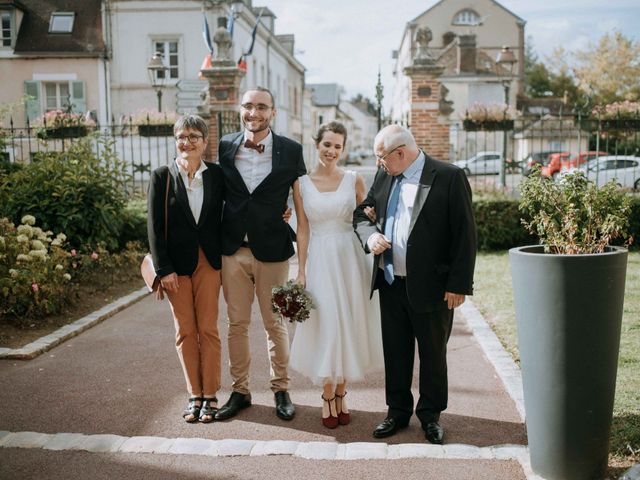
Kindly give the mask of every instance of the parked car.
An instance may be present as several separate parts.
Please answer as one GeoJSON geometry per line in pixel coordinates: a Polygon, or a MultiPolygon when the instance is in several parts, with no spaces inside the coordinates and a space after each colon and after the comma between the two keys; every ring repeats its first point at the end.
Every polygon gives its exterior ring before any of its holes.
{"type": "MultiPolygon", "coordinates": [[[[640,190],[640,157],[630,156],[603,156],[577,167],[578,169],[584,171],[588,178],[594,181],[599,187],[614,179],[622,187],[636,190],[640,190]]],[[[570,169],[565,172],[570,172],[570,169]]]]}
{"type": "Polygon", "coordinates": [[[555,150],[551,150],[549,151],[545,151],[529,153],[522,162],[523,166],[523,173],[525,176],[529,174],[533,166],[537,164],[544,166],[548,164],[550,155],[557,153],[561,153],[561,151],[555,150]]]}
{"type": "Polygon", "coordinates": [[[561,171],[577,167],[594,159],[603,156],[609,155],[608,152],[600,151],[588,151],[586,152],[581,152],[568,160],[561,160],[561,171]]]}
{"type": "Polygon", "coordinates": [[[541,168],[541,175],[545,177],[551,177],[555,178],[561,170],[561,161],[568,161],[572,154],[568,152],[560,152],[558,153],[554,153],[550,155],[548,163],[541,168]]]}
{"type": "Polygon", "coordinates": [[[468,159],[454,162],[454,164],[463,169],[467,175],[490,174],[499,174],[501,170],[502,159],[502,155],[500,152],[490,151],[485,152],[480,152],[468,159]]]}

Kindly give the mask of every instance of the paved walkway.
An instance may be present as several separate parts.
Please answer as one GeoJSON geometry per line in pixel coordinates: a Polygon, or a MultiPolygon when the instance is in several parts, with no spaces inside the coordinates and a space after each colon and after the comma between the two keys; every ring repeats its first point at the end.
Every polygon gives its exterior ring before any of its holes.
{"type": "MultiPolygon", "coordinates": [[[[528,462],[519,372],[473,305],[467,304],[456,313],[454,329],[449,345],[450,406],[440,419],[446,431],[444,447],[427,444],[415,416],[407,429],[386,440],[375,440],[370,433],[385,414],[382,372],[370,375],[365,381],[348,387],[352,424],[331,431],[320,424],[320,392],[307,379],[293,372],[291,395],[298,412],[292,422],[280,421],[273,412],[273,396],[268,389],[268,367],[264,335],[256,311],[250,332],[253,358],[251,385],[254,405],[229,422],[189,425],[180,419],[186,398],[182,376],[173,345],[173,327],[168,304],[147,297],[79,335],[31,360],[0,359],[0,478],[23,479],[125,478],[314,479],[367,478],[513,480],[532,478],[528,462]]],[[[228,399],[230,380],[226,367],[223,372],[224,389],[219,395],[222,404],[228,399]]],[[[220,321],[221,336],[226,337],[226,321],[220,321]]],[[[227,311],[221,301],[221,320],[227,311]]],[[[223,357],[228,357],[223,341],[223,357]]]]}

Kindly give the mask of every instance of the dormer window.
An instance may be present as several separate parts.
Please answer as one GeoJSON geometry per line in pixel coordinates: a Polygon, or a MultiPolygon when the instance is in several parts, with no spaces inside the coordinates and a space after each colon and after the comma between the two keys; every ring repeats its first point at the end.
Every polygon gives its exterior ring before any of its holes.
{"type": "Polygon", "coordinates": [[[8,10],[0,10],[0,47],[11,47],[13,38],[12,19],[12,12],[8,10]]]}
{"type": "Polygon", "coordinates": [[[49,29],[49,33],[72,33],[73,28],[74,24],[75,14],[74,12],[53,12],[50,19],[49,29]]]}
{"type": "Polygon", "coordinates": [[[465,9],[460,11],[455,15],[452,23],[455,25],[464,25],[471,26],[480,25],[481,21],[480,16],[473,10],[469,9],[465,9]]]}

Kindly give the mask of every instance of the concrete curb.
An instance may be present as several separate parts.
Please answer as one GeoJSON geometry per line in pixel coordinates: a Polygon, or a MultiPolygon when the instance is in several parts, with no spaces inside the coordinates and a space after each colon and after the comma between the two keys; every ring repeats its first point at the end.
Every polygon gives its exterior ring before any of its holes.
{"type": "Polygon", "coordinates": [[[40,338],[19,349],[0,348],[0,359],[13,359],[28,360],[32,359],[101,322],[142,299],[149,294],[148,288],[144,287],[111,303],[92,313],[58,329],[50,334],[40,338]]]}
{"type": "Polygon", "coordinates": [[[202,455],[214,457],[284,455],[317,460],[375,460],[421,458],[477,460],[514,460],[521,463],[528,458],[528,450],[526,446],[518,445],[497,445],[482,447],[459,444],[440,445],[422,444],[409,444],[393,445],[363,442],[344,443],[328,442],[258,441],[235,439],[214,440],[202,438],[129,437],[101,434],[89,435],[74,433],[47,434],[36,432],[15,432],[1,431],[0,436],[0,448],[17,448],[55,450],[81,450],[97,453],[146,453],[184,455],[202,455]]]}

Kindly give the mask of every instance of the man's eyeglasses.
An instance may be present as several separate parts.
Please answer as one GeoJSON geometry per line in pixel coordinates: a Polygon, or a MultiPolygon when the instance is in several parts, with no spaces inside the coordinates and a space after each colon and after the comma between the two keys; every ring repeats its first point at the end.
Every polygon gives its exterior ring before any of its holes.
{"type": "Polygon", "coordinates": [[[401,148],[406,146],[406,144],[402,144],[397,146],[385,154],[381,156],[376,156],[377,161],[379,162],[383,161],[390,155],[395,151],[401,148]]]}
{"type": "Polygon", "coordinates": [[[264,104],[259,104],[255,105],[250,103],[246,103],[241,105],[241,108],[248,111],[256,111],[260,113],[264,113],[271,109],[272,107],[268,105],[264,104]]]}
{"type": "Polygon", "coordinates": [[[175,139],[177,143],[185,143],[196,144],[200,138],[204,138],[203,137],[202,135],[191,134],[187,136],[176,136],[175,139]]]}

